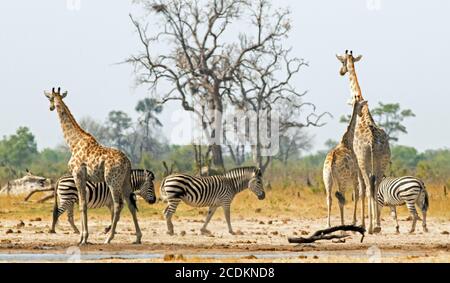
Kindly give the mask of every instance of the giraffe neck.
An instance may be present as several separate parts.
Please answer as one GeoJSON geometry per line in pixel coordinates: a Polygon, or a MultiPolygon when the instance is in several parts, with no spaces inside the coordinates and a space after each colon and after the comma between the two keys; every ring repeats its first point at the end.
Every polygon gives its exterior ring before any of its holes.
{"type": "Polygon", "coordinates": [[[353,108],[353,110],[350,121],[344,134],[341,140],[341,144],[343,144],[346,148],[353,149],[353,143],[358,113],[357,115],[357,103],[354,103],[353,108]]]}
{"type": "Polygon", "coordinates": [[[352,96],[356,98],[356,101],[360,101],[364,99],[363,98],[361,90],[356,73],[356,71],[354,65],[349,68],[349,76],[350,86],[352,94],[352,96]]]}
{"type": "MultiPolygon", "coordinates": [[[[354,65],[353,65],[348,68],[349,74],[350,86],[353,98],[354,96],[354,102],[355,102],[364,100],[358,80],[356,73],[356,71],[354,65]]],[[[362,107],[361,112],[361,116],[359,120],[358,124],[371,125],[375,125],[375,123],[369,109],[368,104],[366,104],[362,107]]]]}
{"type": "Polygon", "coordinates": [[[80,140],[88,134],[78,125],[78,124],[72,115],[70,111],[61,98],[57,97],[55,99],[55,104],[60,121],[60,125],[61,125],[65,141],[66,141],[72,152],[80,140]]]}
{"type": "Polygon", "coordinates": [[[360,123],[366,125],[372,125],[376,126],[376,124],[371,114],[369,109],[368,104],[366,104],[362,107],[361,112],[361,114],[360,123]]]}

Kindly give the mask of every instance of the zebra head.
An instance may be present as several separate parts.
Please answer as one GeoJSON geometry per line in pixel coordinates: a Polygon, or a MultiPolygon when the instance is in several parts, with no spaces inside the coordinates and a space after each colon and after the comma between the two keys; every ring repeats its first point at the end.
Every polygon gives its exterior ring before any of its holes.
{"type": "Polygon", "coordinates": [[[265,197],[265,192],[263,187],[262,174],[261,169],[259,168],[255,168],[251,177],[248,184],[249,189],[257,196],[259,200],[263,200],[265,197]]]}
{"type": "Polygon", "coordinates": [[[154,173],[148,170],[143,170],[144,172],[144,178],[143,182],[140,187],[139,191],[139,195],[143,198],[150,204],[152,204],[156,202],[156,197],[155,193],[153,180],[154,180],[154,173]]]}

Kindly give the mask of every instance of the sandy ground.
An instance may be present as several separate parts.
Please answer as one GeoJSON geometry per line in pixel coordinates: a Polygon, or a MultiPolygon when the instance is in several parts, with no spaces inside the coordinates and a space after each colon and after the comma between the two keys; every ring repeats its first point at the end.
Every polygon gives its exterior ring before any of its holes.
{"type": "MultiPolygon", "coordinates": [[[[118,233],[110,246],[102,244],[106,236],[102,232],[109,221],[97,218],[90,219],[90,245],[78,249],[75,244],[80,236],[73,233],[64,216],[58,225],[56,234],[48,234],[50,222],[37,219],[12,220],[0,218],[0,262],[92,261],[101,262],[157,262],[166,261],[209,262],[221,261],[230,262],[450,262],[449,221],[433,218],[428,219],[429,233],[422,233],[421,221],[417,223],[418,228],[414,234],[407,234],[411,223],[403,219],[400,223],[401,234],[395,234],[394,223],[389,218],[382,222],[383,232],[378,235],[366,235],[362,244],[360,235],[351,233],[344,243],[325,241],[302,245],[288,244],[287,237],[305,236],[325,227],[326,219],[302,219],[255,217],[247,219],[239,218],[232,221],[233,226],[238,235],[230,235],[223,217],[214,217],[208,227],[212,235],[201,235],[199,231],[202,225],[204,215],[174,219],[176,236],[167,236],[165,222],[158,215],[148,219],[139,218],[143,234],[143,245],[130,244],[134,239],[133,226],[129,218],[122,218],[118,226],[118,233]]],[[[339,223],[336,218],[333,223],[339,223]]]]}

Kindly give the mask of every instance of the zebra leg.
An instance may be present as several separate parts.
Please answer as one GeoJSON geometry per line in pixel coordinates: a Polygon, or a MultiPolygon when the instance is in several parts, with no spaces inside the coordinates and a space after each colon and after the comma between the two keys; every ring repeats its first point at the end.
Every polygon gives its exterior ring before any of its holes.
{"type": "Polygon", "coordinates": [[[174,235],[174,227],[172,222],[171,219],[176,210],[178,205],[179,205],[180,199],[169,199],[168,202],[168,206],[164,209],[164,213],[163,211],[166,220],[167,226],[168,231],[167,232],[168,235],[174,235]]]}
{"type": "Polygon", "coordinates": [[[58,206],[56,205],[55,205],[53,210],[52,219],[52,225],[50,231],[49,229],[49,233],[56,233],[56,230],[55,230],[57,222],[59,218],[65,211],[65,209],[63,205],[58,206]]]}
{"type": "Polygon", "coordinates": [[[425,191],[421,193],[417,199],[416,204],[421,208],[422,214],[422,222],[423,232],[428,232],[428,229],[426,225],[426,217],[428,206],[428,196],[426,192],[427,191],[425,191]]]}
{"type": "Polygon", "coordinates": [[[228,205],[224,205],[226,206],[223,206],[225,216],[228,227],[229,232],[231,235],[235,235],[234,231],[232,229],[230,215],[230,206],[228,205]]]}
{"type": "Polygon", "coordinates": [[[415,205],[415,202],[407,202],[406,204],[409,211],[411,215],[413,220],[412,224],[411,229],[409,232],[409,233],[413,233],[415,230],[416,223],[419,217],[418,216],[415,205]]]}
{"type": "Polygon", "coordinates": [[[135,227],[136,235],[136,241],[132,243],[134,244],[141,244],[142,233],[139,226],[136,212],[137,210],[135,205],[136,204],[132,202],[131,198],[133,197],[130,192],[129,197],[125,197],[127,204],[129,210],[132,215],[133,221],[135,227]]]}
{"type": "Polygon", "coordinates": [[[425,210],[422,211],[423,221],[422,226],[423,228],[423,230],[426,234],[428,231],[428,229],[426,223],[426,217],[427,211],[425,210]]]}
{"type": "Polygon", "coordinates": [[[206,228],[211,219],[213,215],[217,209],[216,205],[215,207],[209,207],[208,213],[203,226],[201,229],[201,233],[204,234],[210,234],[210,230],[209,232],[206,228]]]}
{"type": "Polygon", "coordinates": [[[73,204],[67,209],[68,221],[74,231],[75,234],[80,234],[80,233],[74,222],[74,217],[73,204]]]}
{"type": "Polygon", "coordinates": [[[396,223],[396,234],[399,234],[400,233],[399,229],[399,225],[397,216],[396,207],[394,206],[389,207],[391,208],[391,214],[393,218],[396,223]]]}

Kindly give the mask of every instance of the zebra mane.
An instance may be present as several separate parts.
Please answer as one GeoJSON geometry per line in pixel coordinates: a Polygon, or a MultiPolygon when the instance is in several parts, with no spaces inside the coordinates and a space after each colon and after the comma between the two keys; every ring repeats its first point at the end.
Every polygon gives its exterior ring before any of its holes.
{"type": "Polygon", "coordinates": [[[257,167],[253,166],[246,166],[244,167],[240,167],[234,168],[228,171],[224,174],[224,176],[228,176],[232,175],[236,173],[243,173],[247,174],[256,172],[258,169],[257,167]]]}

